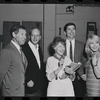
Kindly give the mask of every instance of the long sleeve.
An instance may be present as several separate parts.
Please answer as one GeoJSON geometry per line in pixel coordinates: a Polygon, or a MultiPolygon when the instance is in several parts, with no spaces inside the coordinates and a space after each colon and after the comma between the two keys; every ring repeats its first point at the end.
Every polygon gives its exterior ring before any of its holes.
{"type": "Polygon", "coordinates": [[[80,63],[81,61],[82,65],[77,72],[78,72],[78,73],[81,77],[85,72],[85,65],[87,60],[84,56],[82,52],[80,63]]]}
{"type": "Polygon", "coordinates": [[[5,73],[6,74],[8,67],[9,67],[11,58],[10,59],[10,54],[7,50],[3,50],[2,52],[1,50],[0,57],[0,88],[2,83],[5,73]]]}
{"type": "Polygon", "coordinates": [[[51,81],[50,74],[53,72],[51,64],[50,59],[47,59],[46,68],[46,75],[48,80],[51,81]]]}

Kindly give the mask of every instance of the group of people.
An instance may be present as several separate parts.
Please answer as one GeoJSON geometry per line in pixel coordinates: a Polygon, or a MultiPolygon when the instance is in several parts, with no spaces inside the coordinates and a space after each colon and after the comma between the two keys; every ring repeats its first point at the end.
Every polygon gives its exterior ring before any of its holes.
{"type": "Polygon", "coordinates": [[[46,64],[44,64],[43,58],[43,54],[40,46],[39,43],[41,36],[40,30],[36,27],[30,29],[29,36],[29,41],[26,42],[26,34],[27,32],[24,26],[18,25],[16,25],[12,26],[11,31],[12,40],[11,41],[0,53],[0,94],[3,96],[49,96],[47,97],[54,96],[76,97],[93,96],[100,96],[100,37],[96,35],[92,34],[94,35],[89,36],[85,44],[75,39],[76,33],[76,25],[73,23],[67,23],[64,27],[64,34],[66,35],[66,39],[65,40],[61,37],[56,37],[54,38],[52,43],[52,47],[54,51],[54,54],[47,59],[46,64]],[[77,63],[80,62],[81,66],[75,72],[71,66],[69,65],[73,62],[77,63]],[[84,49],[87,55],[87,58],[85,58],[84,53],[84,49]]]}
{"type": "Polygon", "coordinates": [[[26,40],[27,32],[24,26],[18,25],[13,25],[10,31],[12,38],[11,42],[1,51],[0,56],[0,85],[1,95],[6,96],[43,96],[41,95],[45,96],[46,89],[46,85],[47,81],[46,80],[45,69],[43,61],[43,58],[42,51],[38,43],[40,41],[41,37],[40,31],[38,28],[34,28],[30,29],[29,37],[29,41],[27,43],[26,40]]]}

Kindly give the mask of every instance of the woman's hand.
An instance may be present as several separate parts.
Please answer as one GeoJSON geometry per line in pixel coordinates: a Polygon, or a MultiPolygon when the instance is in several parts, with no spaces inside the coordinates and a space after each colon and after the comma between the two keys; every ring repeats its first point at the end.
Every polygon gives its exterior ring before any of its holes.
{"type": "Polygon", "coordinates": [[[73,74],[74,73],[73,69],[67,66],[66,65],[64,71],[69,74],[73,74]]]}
{"type": "Polygon", "coordinates": [[[27,84],[28,87],[33,87],[34,83],[31,79],[27,84]]]}

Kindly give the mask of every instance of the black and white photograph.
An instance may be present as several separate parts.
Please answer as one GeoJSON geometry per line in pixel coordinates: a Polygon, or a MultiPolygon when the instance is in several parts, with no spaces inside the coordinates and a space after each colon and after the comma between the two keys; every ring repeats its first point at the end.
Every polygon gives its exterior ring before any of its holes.
{"type": "MultiPolygon", "coordinates": [[[[80,4],[75,3],[71,4],[42,4],[44,3],[38,4],[27,4],[20,3],[16,4],[16,3],[9,4],[1,3],[0,6],[0,97],[4,100],[6,99],[1,97],[18,97],[16,98],[12,98],[9,100],[25,100],[19,97],[23,97],[27,100],[32,100],[36,97],[67,97],[63,100],[77,100],[76,97],[81,97],[85,100],[85,97],[91,97],[87,100],[93,100],[93,97],[100,97],[100,4],[84,4],[80,3],[80,4]]],[[[57,98],[53,100],[58,100],[57,98]]],[[[47,98],[47,100],[51,98],[47,98]]]]}

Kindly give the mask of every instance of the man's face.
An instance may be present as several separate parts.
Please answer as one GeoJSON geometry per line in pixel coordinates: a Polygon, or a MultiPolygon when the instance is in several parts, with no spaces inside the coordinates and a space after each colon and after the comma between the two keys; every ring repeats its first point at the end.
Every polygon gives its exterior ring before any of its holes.
{"type": "Polygon", "coordinates": [[[18,33],[17,34],[13,33],[13,35],[14,39],[17,44],[22,45],[26,42],[26,30],[24,29],[19,29],[18,33]]]}
{"type": "Polygon", "coordinates": [[[75,38],[76,30],[74,26],[75,25],[72,25],[68,26],[66,30],[66,34],[69,39],[71,39],[75,38]]]}
{"type": "Polygon", "coordinates": [[[40,31],[37,29],[33,29],[30,37],[30,41],[35,45],[39,43],[37,42],[39,42],[41,38],[40,31]]]}

